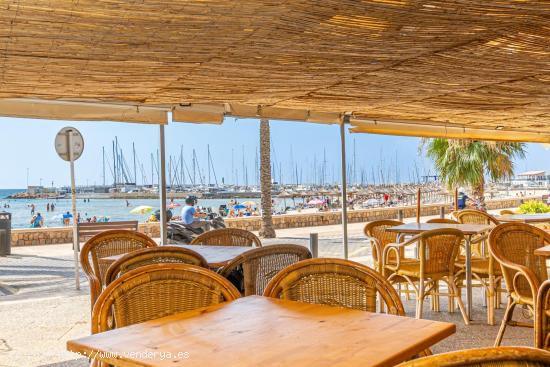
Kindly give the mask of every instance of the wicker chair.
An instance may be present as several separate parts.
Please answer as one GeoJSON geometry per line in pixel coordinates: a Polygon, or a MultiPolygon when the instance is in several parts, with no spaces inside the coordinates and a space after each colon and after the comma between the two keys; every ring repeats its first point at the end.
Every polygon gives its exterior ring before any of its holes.
{"type": "Polygon", "coordinates": [[[493,216],[485,212],[479,210],[473,209],[465,209],[453,213],[453,215],[457,220],[458,222],[466,224],[492,224],[497,225],[501,223],[493,216]]]}
{"type": "Polygon", "coordinates": [[[513,311],[516,305],[522,305],[534,314],[534,309],[538,291],[541,283],[547,279],[546,261],[544,257],[535,255],[533,251],[550,243],[550,234],[536,227],[522,223],[505,223],[494,228],[489,236],[489,248],[496,261],[500,264],[508,293],[507,307],[494,346],[499,346],[507,325],[516,326],[533,327],[528,323],[512,321],[513,311]]]}
{"type": "Polygon", "coordinates": [[[422,318],[424,298],[428,295],[440,295],[437,286],[439,281],[445,281],[448,285],[450,299],[457,298],[460,310],[466,324],[470,324],[454,280],[455,274],[455,262],[459,251],[460,245],[464,238],[463,233],[456,229],[435,229],[420,234],[403,243],[389,245],[385,248],[383,257],[384,261],[384,268],[393,272],[387,280],[395,284],[397,278],[402,277],[412,286],[416,296],[416,318],[422,318]],[[415,261],[409,261],[402,263],[399,255],[406,246],[410,246],[418,244],[419,259],[415,261]],[[386,261],[390,256],[390,252],[395,252],[398,261],[394,264],[386,261]]]}
{"type": "MultiPolygon", "coordinates": [[[[426,223],[452,224],[460,224],[459,222],[453,219],[449,218],[432,218],[434,219],[427,220],[426,223]]],[[[434,295],[433,297],[432,295],[432,310],[437,312],[441,311],[440,310],[439,304],[440,304],[438,295],[434,295]]],[[[449,302],[453,302],[450,305],[449,309],[450,311],[454,311],[454,304],[452,296],[449,302]]],[[[437,280],[434,285],[435,285],[435,289],[439,290],[439,283],[437,280]]]]}
{"type": "Polygon", "coordinates": [[[83,269],[88,279],[90,287],[91,307],[92,308],[102,289],[103,289],[106,271],[111,264],[110,262],[101,262],[101,258],[128,253],[139,249],[151,247],[156,247],[157,245],[153,240],[144,234],[135,231],[125,230],[108,230],[96,235],[88,240],[81,249],[80,260],[83,269]]]}
{"type": "Polygon", "coordinates": [[[395,220],[378,220],[367,223],[364,228],[364,235],[370,240],[374,267],[377,270],[382,274],[383,270],[381,258],[386,245],[397,242],[398,233],[394,232],[390,232],[385,229],[403,224],[403,222],[395,220]]]}
{"type": "Polygon", "coordinates": [[[223,229],[212,230],[204,233],[195,238],[191,243],[193,245],[226,246],[239,246],[262,247],[260,239],[251,232],[245,230],[234,228],[225,228],[223,229]]]}
{"type": "Polygon", "coordinates": [[[535,346],[541,349],[550,350],[550,281],[548,280],[543,282],[539,289],[536,302],[535,313],[535,346]]]}
{"type": "Polygon", "coordinates": [[[105,279],[105,285],[108,285],[123,274],[129,271],[145,265],[164,263],[179,263],[195,265],[201,267],[208,268],[208,263],[201,255],[189,249],[176,246],[158,246],[151,248],[145,248],[130,252],[119,259],[110,265],[106,272],[105,279]]]}
{"type": "Polygon", "coordinates": [[[432,366],[445,367],[541,367],[550,365],[550,352],[528,347],[501,347],[497,348],[484,348],[464,350],[441,354],[413,360],[398,365],[397,367],[432,367],[432,366]]]}
{"type": "Polygon", "coordinates": [[[269,281],[281,270],[297,262],[311,258],[312,256],[309,250],[305,247],[297,245],[287,244],[281,245],[272,245],[260,248],[252,249],[234,259],[219,271],[220,275],[224,276],[240,289],[242,295],[246,296],[253,295],[262,295],[269,281]]]}
{"type": "MultiPolygon", "coordinates": [[[[223,277],[205,268],[193,265],[172,263],[147,265],[126,272],[106,287],[97,300],[92,313],[92,334],[98,333],[171,315],[233,300],[240,297],[238,290],[223,277]]],[[[107,364],[94,361],[91,366],[107,367],[107,364]]]]}
{"type": "MultiPolygon", "coordinates": [[[[404,224],[403,222],[395,220],[378,220],[367,223],[364,228],[364,234],[370,241],[374,267],[378,271],[386,278],[392,273],[384,272],[383,264],[381,259],[384,249],[388,244],[397,242],[399,233],[387,231],[388,228],[404,224]]],[[[408,299],[409,301],[411,292],[408,287],[408,283],[404,280],[399,282],[398,291],[400,295],[404,293],[407,301],[408,299]],[[400,286],[404,283],[404,289],[400,286]]],[[[395,263],[395,257],[393,253],[388,261],[395,263]]],[[[401,254],[403,262],[407,260],[403,251],[401,254]]]]}
{"type": "MultiPolygon", "coordinates": [[[[502,274],[500,268],[495,260],[486,249],[486,241],[489,234],[484,234],[472,239],[471,243],[472,249],[472,277],[477,280],[486,293],[487,305],[487,323],[490,325],[495,325],[495,308],[500,307],[501,294],[504,290],[499,286],[502,282],[502,274]]],[[[501,223],[496,218],[489,214],[475,209],[465,209],[454,214],[459,222],[465,224],[478,224],[497,225],[501,223]]],[[[465,257],[460,256],[456,264],[461,270],[457,275],[457,279],[463,279],[465,275],[465,257]]]]}
{"type": "Polygon", "coordinates": [[[270,281],[265,290],[264,296],[316,304],[323,304],[373,312],[377,312],[377,296],[383,300],[389,314],[404,315],[404,309],[399,297],[391,285],[376,271],[364,265],[347,260],[326,258],[316,258],[298,262],[282,270],[270,281]]]}

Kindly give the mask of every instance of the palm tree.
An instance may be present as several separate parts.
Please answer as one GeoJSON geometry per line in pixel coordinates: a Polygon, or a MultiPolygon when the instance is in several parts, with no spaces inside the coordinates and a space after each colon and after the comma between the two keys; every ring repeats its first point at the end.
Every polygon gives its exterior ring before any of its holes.
{"type": "Polygon", "coordinates": [[[436,138],[423,141],[422,146],[426,151],[428,157],[432,159],[441,179],[449,189],[459,186],[469,186],[475,199],[479,204],[480,210],[486,210],[486,205],[484,197],[484,192],[486,177],[493,181],[498,181],[512,176],[514,168],[514,158],[525,158],[525,144],[512,142],[489,142],[469,140],[460,140],[436,138]]]}
{"type": "Polygon", "coordinates": [[[270,152],[270,131],[269,120],[265,119],[260,119],[260,177],[261,199],[261,207],[262,223],[259,232],[260,237],[269,238],[275,238],[276,236],[272,221],[272,199],[271,192],[272,186],[270,152]]]}

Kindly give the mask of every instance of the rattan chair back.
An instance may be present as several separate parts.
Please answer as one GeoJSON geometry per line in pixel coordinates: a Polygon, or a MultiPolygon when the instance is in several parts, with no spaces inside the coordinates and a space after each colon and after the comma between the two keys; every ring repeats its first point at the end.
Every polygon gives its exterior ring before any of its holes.
{"type": "Polygon", "coordinates": [[[97,333],[138,323],[178,313],[233,300],[240,297],[238,290],[223,277],[205,268],[193,265],[183,264],[154,264],[140,267],[125,273],[110,284],[101,294],[93,308],[92,317],[92,333],[97,333]]]}
{"type": "Polygon", "coordinates": [[[107,285],[123,274],[129,271],[145,265],[164,263],[176,263],[189,264],[208,268],[208,263],[202,256],[193,250],[177,246],[158,246],[151,248],[145,248],[130,252],[111,264],[107,270],[105,277],[105,285],[107,285]]]}
{"type": "Polygon", "coordinates": [[[263,295],[265,289],[270,280],[281,270],[297,262],[311,258],[312,256],[309,250],[304,246],[288,244],[283,244],[279,245],[270,245],[265,247],[253,249],[242,254],[234,259],[222,269],[219,273],[233,282],[244,296],[255,295],[263,295]]]}
{"type": "Polygon", "coordinates": [[[473,209],[465,209],[453,213],[454,217],[456,218],[459,223],[466,224],[490,224],[497,225],[501,223],[493,216],[485,212],[479,210],[473,209]]]}
{"type": "Polygon", "coordinates": [[[550,350],[550,279],[543,282],[538,291],[535,310],[535,347],[543,349],[550,350]]]}
{"type": "Polygon", "coordinates": [[[454,272],[455,261],[459,251],[460,245],[464,238],[463,234],[460,230],[454,229],[436,229],[421,233],[417,236],[419,253],[420,267],[421,274],[439,274],[443,273],[447,274],[454,272]]]}
{"type": "Polygon", "coordinates": [[[218,229],[205,232],[194,239],[190,244],[197,245],[224,246],[239,246],[262,247],[260,239],[251,232],[242,229],[234,228],[224,228],[222,229],[218,229]]]}
{"type": "Polygon", "coordinates": [[[398,365],[397,367],[431,367],[435,366],[442,367],[536,367],[550,366],[550,352],[538,349],[526,347],[499,347],[497,348],[484,348],[463,350],[440,354],[412,360],[398,365]]]}
{"type": "Polygon", "coordinates": [[[403,306],[397,293],[389,282],[374,270],[364,265],[350,261],[340,259],[320,258],[314,258],[296,263],[284,269],[275,276],[268,285],[264,293],[265,296],[309,303],[343,307],[365,311],[376,312],[381,300],[389,314],[404,315],[403,306]]]}
{"type": "Polygon", "coordinates": [[[518,223],[512,222],[499,225],[492,230],[489,236],[489,248],[491,253],[501,266],[502,271],[508,291],[522,297],[526,297],[534,301],[539,287],[540,283],[547,279],[546,261],[544,257],[533,254],[535,250],[550,243],[550,234],[541,229],[525,223],[518,223]]]}
{"type": "Polygon", "coordinates": [[[94,236],[87,241],[82,248],[80,254],[80,260],[83,270],[89,280],[91,299],[92,308],[105,283],[105,275],[111,263],[99,261],[101,258],[128,253],[139,249],[153,247],[157,246],[156,242],[145,234],[139,232],[128,230],[108,230],[94,236]]]}
{"type": "MultiPolygon", "coordinates": [[[[366,224],[364,228],[364,234],[371,240],[371,252],[375,266],[381,273],[381,266],[382,264],[381,259],[384,249],[387,244],[394,243],[397,241],[398,233],[387,231],[388,228],[404,224],[403,222],[395,220],[376,220],[366,224]]],[[[390,253],[388,261],[395,262],[395,253],[390,253]]]]}

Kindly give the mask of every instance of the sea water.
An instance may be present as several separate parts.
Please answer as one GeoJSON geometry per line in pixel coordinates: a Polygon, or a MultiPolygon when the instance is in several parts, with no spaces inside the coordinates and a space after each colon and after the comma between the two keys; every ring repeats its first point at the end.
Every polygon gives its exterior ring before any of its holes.
{"type": "MultiPolygon", "coordinates": [[[[44,219],[45,227],[58,227],[63,225],[62,220],[63,214],[71,210],[71,201],[70,197],[65,199],[6,199],[6,197],[18,192],[23,192],[26,190],[18,190],[0,189],[0,211],[6,211],[12,214],[12,228],[29,228],[32,217],[31,210],[31,205],[35,204],[35,214],[40,213],[44,219]],[[48,203],[55,205],[55,211],[46,211],[48,203]],[[4,208],[4,204],[8,204],[10,208],[4,208]]],[[[137,220],[141,222],[145,222],[151,214],[136,215],[129,212],[134,208],[142,205],[151,206],[155,210],[159,209],[159,199],[128,199],[129,205],[127,206],[126,199],[91,199],[85,202],[83,198],[77,198],[77,210],[83,219],[95,217],[108,217],[110,221],[137,220]]],[[[220,205],[228,205],[229,199],[199,199],[197,205],[203,207],[210,207],[216,214],[220,205]]],[[[237,202],[253,201],[259,203],[261,199],[255,198],[238,198],[237,202]]],[[[171,210],[174,215],[180,215],[181,211],[181,206],[171,210]]],[[[174,202],[184,205],[184,199],[174,199],[174,202]]],[[[276,205],[278,204],[280,200],[276,200],[276,205]]]]}

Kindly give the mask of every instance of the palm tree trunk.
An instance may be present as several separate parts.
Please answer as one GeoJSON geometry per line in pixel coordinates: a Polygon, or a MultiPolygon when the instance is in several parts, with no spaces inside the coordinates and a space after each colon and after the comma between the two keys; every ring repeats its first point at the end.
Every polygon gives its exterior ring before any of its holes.
{"type": "Polygon", "coordinates": [[[275,238],[276,236],[272,221],[272,199],[271,192],[272,186],[270,152],[270,130],[269,121],[266,119],[261,119],[260,124],[260,176],[261,198],[261,209],[262,221],[259,233],[260,237],[267,238],[275,238]]]}
{"type": "Polygon", "coordinates": [[[473,195],[476,201],[479,205],[478,209],[483,211],[487,211],[484,193],[484,188],[485,182],[484,178],[482,178],[480,183],[472,188],[473,190],[473,195]]]}

